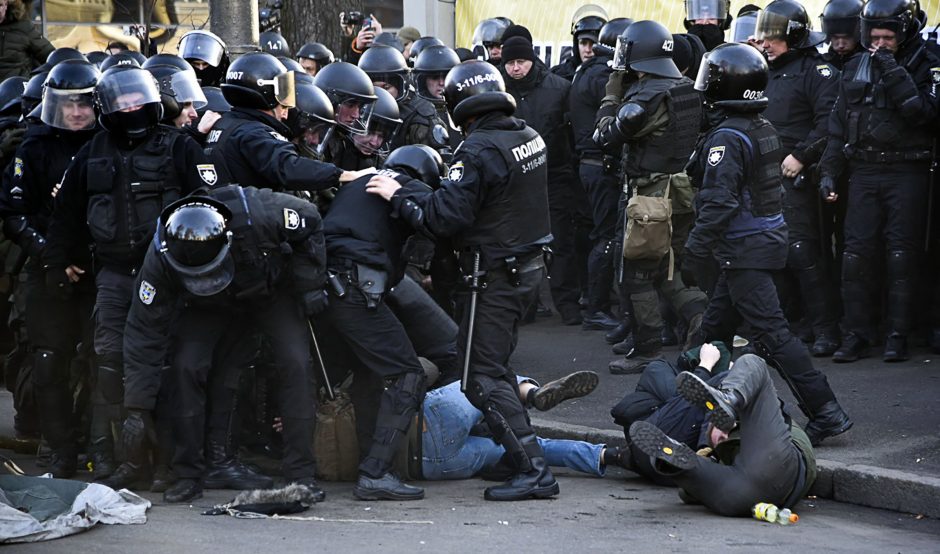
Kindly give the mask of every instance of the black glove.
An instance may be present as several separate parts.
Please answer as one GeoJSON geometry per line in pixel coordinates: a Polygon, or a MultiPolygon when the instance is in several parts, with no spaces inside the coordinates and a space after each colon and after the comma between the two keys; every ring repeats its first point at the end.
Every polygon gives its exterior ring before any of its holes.
{"type": "Polygon", "coordinates": [[[309,318],[319,314],[326,310],[328,306],[328,296],[326,290],[316,290],[305,293],[303,296],[304,314],[309,318]]]}
{"type": "Polygon", "coordinates": [[[835,184],[833,178],[829,176],[821,176],[819,184],[819,190],[822,197],[824,201],[828,201],[830,195],[835,192],[835,184]]]}
{"type": "Polygon", "coordinates": [[[708,259],[705,257],[685,252],[682,257],[680,273],[684,284],[688,287],[693,287],[698,285],[697,275],[701,273],[708,263],[708,259]]]}
{"type": "Polygon", "coordinates": [[[130,408],[123,423],[122,434],[122,444],[125,456],[127,461],[138,465],[142,464],[147,458],[146,448],[148,444],[156,444],[155,428],[150,411],[130,408]]]}
{"type": "Polygon", "coordinates": [[[68,277],[64,268],[48,267],[45,270],[45,282],[48,293],[55,298],[62,300],[70,298],[72,293],[72,284],[68,277]]]}
{"type": "Polygon", "coordinates": [[[886,48],[879,48],[872,56],[874,65],[880,68],[882,71],[886,73],[898,67],[897,61],[893,52],[886,48]]]}

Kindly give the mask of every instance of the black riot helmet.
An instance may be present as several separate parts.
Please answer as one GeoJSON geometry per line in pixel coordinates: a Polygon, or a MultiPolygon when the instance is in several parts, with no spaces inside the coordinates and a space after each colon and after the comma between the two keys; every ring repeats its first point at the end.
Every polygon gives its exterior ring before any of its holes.
{"type": "Polygon", "coordinates": [[[26,78],[19,76],[13,76],[5,79],[0,83],[0,117],[17,117],[22,114],[22,98],[28,82],[26,78]]]}
{"type": "Polygon", "coordinates": [[[746,43],[750,37],[754,36],[756,30],[757,18],[760,8],[751,4],[748,4],[741,8],[738,12],[731,27],[731,38],[730,42],[737,42],[746,43]]]}
{"type": "Polygon", "coordinates": [[[404,45],[395,33],[386,31],[376,35],[373,41],[373,45],[380,45],[394,48],[400,52],[404,52],[404,45]]]}
{"type": "Polygon", "coordinates": [[[164,109],[163,118],[164,122],[170,123],[180,115],[186,103],[191,103],[194,109],[198,110],[207,105],[208,101],[198,83],[195,73],[192,69],[183,70],[178,67],[169,65],[160,65],[147,68],[157,80],[160,91],[162,104],[164,109]]]}
{"type": "Polygon", "coordinates": [[[798,2],[794,0],[775,0],[758,12],[754,36],[756,40],[772,39],[785,40],[788,47],[797,49],[815,46],[825,40],[825,34],[813,32],[806,9],[798,2]]]}
{"type": "Polygon", "coordinates": [[[230,103],[225,98],[220,88],[216,87],[203,86],[202,89],[203,93],[207,100],[207,104],[201,108],[197,108],[197,113],[200,117],[208,110],[220,113],[231,111],[232,107],[230,103]]]}
{"type": "Polygon", "coordinates": [[[233,238],[228,226],[232,216],[230,210],[221,202],[206,196],[188,196],[171,204],[165,208],[157,225],[157,248],[186,290],[197,296],[211,296],[223,291],[234,279],[235,264],[230,251],[233,238]]]}
{"type": "Polygon", "coordinates": [[[148,69],[158,66],[172,66],[182,70],[194,71],[192,65],[183,58],[174,54],[162,53],[150,57],[142,64],[141,68],[148,69]]]}
{"type": "Polygon", "coordinates": [[[384,162],[383,168],[402,172],[413,178],[423,182],[433,189],[439,188],[444,173],[446,169],[439,153],[428,145],[405,145],[395,149],[384,162]]]}
{"type": "Polygon", "coordinates": [[[221,88],[226,99],[232,106],[265,110],[270,110],[280,104],[289,108],[294,106],[294,74],[286,69],[283,64],[270,54],[262,52],[250,52],[241,56],[231,64],[221,88]]]}
{"type": "MultiPolygon", "coordinates": [[[[514,23],[506,17],[497,17],[482,20],[477,26],[474,31],[471,42],[471,48],[473,52],[484,59],[489,59],[490,55],[488,50],[492,47],[497,47],[502,45],[504,32],[514,23]]],[[[493,59],[494,63],[500,61],[493,59]]]]}
{"type": "Polygon", "coordinates": [[[377,154],[384,155],[388,153],[388,142],[395,134],[402,123],[399,107],[395,99],[385,89],[375,88],[377,99],[373,106],[366,133],[354,133],[350,139],[362,153],[368,156],[377,154]]]}
{"type": "Polygon", "coordinates": [[[405,100],[410,91],[408,80],[408,68],[403,54],[394,48],[387,46],[373,46],[366,50],[359,59],[358,67],[366,73],[374,84],[380,82],[393,86],[397,90],[396,101],[405,100]]]}
{"type": "Polygon", "coordinates": [[[588,38],[594,42],[598,42],[598,36],[601,29],[608,21],[608,16],[606,10],[599,6],[594,4],[585,4],[578,8],[572,16],[571,25],[571,33],[575,48],[577,48],[578,42],[581,38],[588,38]]]}
{"type": "Polygon", "coordinates": [[[110,56],[106,52],[98,50],[100,51],[92,51],[85,54],[85,55],[89,62],[95,65],[100,69],[100,65],[110,56]]]}
{"type": "Polygon", "coordinates": [[[919,16],[921,12],[918,0],[868,0],[864,5],[861,12],[860,35],[860,41],[865,48],[871,48],[871,29],[885,29],[895,33],[898,45],[901,46],[920,33],[922,22],[919,16]]]}
{"type": "Polygon", "coordinates": [[[129,50],[111,55],[102,62],[100,66],[102,73],[113,67],[127,66],[139,68],[141,67],[141,63],[133,56],[131,56],[129,50]]]}
{"type": "Polygon", "coordinates": [[[461,62],[455,51],[447,46],[431,46],[422,51],[416,60],[413,70],[413,74],[418,96],[426,99],[441,106],[444,101],[442,88],[440,96],[429,89],[428,79],[445,79],[448,72],[461,62]]]}
{"type": "Polygon", "coordinates": [[[286,56],[280,55],[282,56],[276,56],[278,60],[283,64],[288,71],[306,73],[306,72],[299,62],[293,59],[286,56]]]}
{"type": "Polygon", "coordinates": [[[40,73],[31,76],[22,92],[21,105],[23,117],[26,117],[38,106],[42,99],[43,85],[49,73],[40,73]]]}
{"type": "Polygon", "coordinates": [[[860,15],[864,4],[862,0],[829,0],[824,7],[820,17],[822,32],[830,38],[834,35],[844,35],[859,38],[860,15]]]}
{"type": "Polygon", "coordinates": [[[296,56],[299,60],[302,58],[313,60],[316,64],[317,72],[328,64],[333,63],[335,59],[333,52],[324,45],[318,42],[306,43],[301,47],[296,56]]]}
{"type": "Polygon", "coordinates": [[[296,106],[289,111],[286,123],[291,130],[300,151],[309,158],[320,159],[322,150],[327,141],[328,137],[335,125],[333,106],[326,94],[313,84],[304,84],[296,86],[296,106]]]}
{"type": "Polygon", "coordinates": [[[49,71],[58,64],[66,60],[79,60],[88,61],[84,54],[74,48],[66,47],[56,49],[48,55],[45,62],[31,71],[31,75],[49,71]]]}
{"type": "Polygon", "coordinates": [[[413,42],[409,52],[408,65],[412,68],[416,62],[418,56],[426,49],[433,46],[443,46],[444,44],[440,39],[430,36],[421,37],[413,42]]]}
{"type": "Polygon", "coordinates": [[[512,115],[516,108],[515,100],[506,91],[505,84],[499,70],[491,64],[477,60],[471,60],[455,66],[448,74],[445,80],[444,95],[448,111],[454,123],[459,126],[464,125],[468,118],[485,114],[494,111],[501,111],[508,115],[512,115]]]}
{"type": "Polygon", "coordinates": [[[763,55],[755,48],[747,44],[735,43],[727,43],[718,46],[703,57],[694,87],[703,93],[709,103],[730,109],[749,110],[766,106],[767,100],[764,95],[768,80],[768,65],[763,55]]]}
{"type": "Polygon", "coordinates": [[[344,62],[335,62],[318,71],[313,83],[326,93],[333,105],[337,125],[342,128],[354,134],[365,134],[371,114],[371,107],[377,99],[375,89],[369,76],[357,66],[344,62]]]}
{"type": "Polygon", "coordinates": [[[178,45],[179,55],[193,65],[201,86],[218,86],[224,77],[230,62],[225,43],[216,35],[208,31],[202,30],[194,30],[183,36],[178,45]]]}
{"type": "Polygon", "coordinates": [[[696,20],[703,20],[714,19],[718,21],[718,27],[722,30],[727,30],[730,26],[733,19],[730,13],[730,0],[685,0],[686,16],[684,23],[688,30],[696,20]]]}
{"type": "Polygon", "coordinates": [[[284,56],[291,57],[290,48],[285,38],[277,32],[271,31],[264,31],[259,36],[259,43],[262,51],[275,56],[284,56]]]}
{"type": "Polygon", "coordinates": [[[102,74],[95,89],[94,96],[99,115],[99,120],[103,127],[115,135],[135,140],[144,138],[156,127],[162,118],[161,98],[156,80],[147,70],[132,67],[113,68],[102,74]]]}
{"type": "Polygon", "coordinates": [[[629,18],[614,18],[607,22],[601,29],[598,35],[598,39],[593,48],[595,55],[613,57],[618,37],[635,21],[629,18]]]}
{"type": "Polygon", "coordinates": [[[50,72],[44,84],[42,105],[40,118],[43,122],[52,127],[69,131],[80,131],[94,129],[96,122],[93,98],[93,93],[101,75],[96,66],[87,61],[72,59],[57,64],[50,72]]]}
{"type": "Polygon", "coordinates": [[[628,26],[618,39],[612,67],[616,70],[623,70],[630,69],[637,72],[642,72],[663,77],[679,78],[681,75],[672,58],[674,47],[674,40],[672,34],[660,23],[650,20],[636,21],[628,26]]]}

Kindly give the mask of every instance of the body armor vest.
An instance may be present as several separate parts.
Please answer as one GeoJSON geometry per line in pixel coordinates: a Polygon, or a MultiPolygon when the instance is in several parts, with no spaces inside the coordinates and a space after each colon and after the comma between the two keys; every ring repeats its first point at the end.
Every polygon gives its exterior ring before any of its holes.
{"type": "Polygon", "coordinates": [[[544,141],[538,133],[529,127],[518,130],[474,130],[464,141],[458,151],[457,158],[477,157],[484,148],[492,147],[503,157],[510,174],[499,187],[492,183],[480,183],[487,188],[487,196],[472,228],[464,231],[456,241],[458,248],[496,244],[508,247],[518,247],[532,244],[550,234],[550,228],[547,187],[548,176],[547,149],[544,141]]]}
{"type": "Polygon", "coordinates": [[[755,217],[767,217],[781,214],[783,191],[780,164],[783,147],[775,129],[766,119],[759,117],[734,116],[727,119],[711,132],[713,134],[719,132],[731,132],[742,138],[748,144],[751,159],[750,170],[747,176],[747,187],[743,192],[745,210],[755,217]]]}
{"type": "Polygon", "coordinates": [[[143,144],[128,152],[118,149],[109,133],[98,133],[91,141],[87,171],[87,223],[95,244],[95,258],[104,265],[129,270],[139,268],[155,230],[157,221],[164,207],[181,197],[181,184],[177,182],[172,155],[174,143],[182,135],[173,128],[161,126],[143,144]]]}
{"type": "Polygon", "coordinates": [[[703,107],[701,94],[694,89],[693,82],[687,78],[677,79],[649,78],[641,81],[634,86],[636,92],[632,94],[628,92],[627,100],[645,106],[657,95],[665,93],[664,99],[668,112],[668,126],[657,134],[647,136],[635,141],[629,141],[626,148],[629,153],[624,160],[626,167],[626,177],[636,177],[656,173],[674,174],[683,171],[697,143],[702,116],[703,107]]]}
{"type": "Polygon", "coordinates": [[[430,142],[430,132],[435,124],[436,111],[433,105],[428,101],[416,96],[411,96],[407,101],[399,103],[401,124],[395,133],[388,141],[390,151],[409,144],[409,135],[411,127],[415,125],[426,127],[423,145],[430,142]]]}

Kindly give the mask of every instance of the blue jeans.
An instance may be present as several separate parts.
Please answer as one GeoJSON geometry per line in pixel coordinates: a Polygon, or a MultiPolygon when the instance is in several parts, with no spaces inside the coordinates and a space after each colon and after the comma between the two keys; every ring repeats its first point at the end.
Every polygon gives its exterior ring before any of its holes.
{"type": "MultiPolygon", "coordinates": [[[[462,479],[471,478],[484,469],[496,465],[504,453],[503,447],[489,438],[470,435],[471,428],[482,419],[482,413],[471,405],[459,388],[459,381],[428,392],[423,403],[424,427],[422,435],[423,477],[428,480],[462,479]]],[[[550,466],[560,466],[597,476],[604,476],[606,468],[601,462],[601,453],[605,445],[579,441],[546,439],[538,438],[550,466]]]]}

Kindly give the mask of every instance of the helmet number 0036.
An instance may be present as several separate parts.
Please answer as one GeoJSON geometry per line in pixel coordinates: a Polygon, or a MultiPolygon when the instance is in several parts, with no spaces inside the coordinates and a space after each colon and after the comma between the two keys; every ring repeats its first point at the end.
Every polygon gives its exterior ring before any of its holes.
{"type": "Polygon", "coordinates": [[[743,98],[747,100],[756,100],[762,98],[765,92],[761,90],[754,90],[746,89],[743,93],[743,98]]]}

